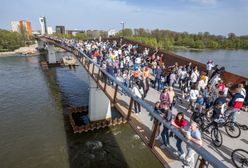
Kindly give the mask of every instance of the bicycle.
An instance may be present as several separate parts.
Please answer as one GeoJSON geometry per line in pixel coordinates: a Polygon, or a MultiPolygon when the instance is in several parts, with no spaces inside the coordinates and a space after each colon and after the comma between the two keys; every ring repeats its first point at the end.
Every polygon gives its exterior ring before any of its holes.
{"type": "Polygon", "coordinates": [[[240,128],[241,129],[245,131],[247,131],[248,130],[248,126],[244,124],[241,124],[237,123],[240,128]]]}
{"type": "Polygon", "coordinates": [[[235,149],[232,153],[231,155],[232,161],[236,168],[247,168],[248,166],[248,151],[247,151],[243,149],[235,149]]]}
{"type": "Polygon", "coordinates": [[[235,122],[230,121],[230,117],[217,119],[213,121],[210,121],[207,119],[208,115],[207,113],[199,112],[193,112],[191,119],[195,121],[199,124],[199,129],[200,127],[201,132],[207,132],[209,127],[212,126],[213,126],[212,130],[211,131],[211,139],[214,145],[214,146],[219,147],[221,146],[223,142],[223,138],[219,128],[224,127],[227,134],[228,135],[232,138],[237,138],[240,136],[241,132],[241,131],[237,123],[235,122]],[[209,122],[206,124],[204,123],[209,122]]]}
{"type": "Polygon", "coordinates": [[[214,145],[214,146],[219,147],[222,145],[223,139],[222,135],[218,128],[217,124],[210,122],[207,124],[205,124],[206,118],[206,113],[200,112],[193,112],[192,117],[191,115],[191,120],[193,120],[197,123],[198,123],[200,131],[203,133],[205,132],[209,133],[208,129],[210,126],[214,126],[213,127],[211,131],[211,139],[214,145]]]}

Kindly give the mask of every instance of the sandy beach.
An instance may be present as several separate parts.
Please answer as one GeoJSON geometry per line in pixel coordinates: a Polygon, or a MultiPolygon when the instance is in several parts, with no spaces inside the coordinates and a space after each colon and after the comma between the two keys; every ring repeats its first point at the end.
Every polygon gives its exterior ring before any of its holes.
{"type": "Polygon", "coordinates": [[[7,52],[0,52],[0,57],[15,56],[17,54],[21,54],[29,56],[30,55],[32,56],[36,54],[37,54],[38,56],[39,52],[36,48],[39,46],[36,44],[32,44],[34,45],[31,45],[27,47],[20,47],[20,48],[13,51],[7,52]]]}

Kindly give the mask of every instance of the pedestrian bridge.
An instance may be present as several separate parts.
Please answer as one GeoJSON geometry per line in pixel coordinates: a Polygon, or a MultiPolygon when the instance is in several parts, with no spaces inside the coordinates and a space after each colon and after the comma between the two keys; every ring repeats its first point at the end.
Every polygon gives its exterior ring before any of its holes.
{"type": "MultiPolygon", "coordinates": [[[[108,115],[109,106],[110,104],[116,108],[126,119],[131,126],[140,137],[147,146],[154,154],[160,161],[165,167],[181,167],[182,163],[180,161],[176,160],[171,151],[166,151],[159,148],[160,144],[155,139],[156,133],[158,129],[160,123],[161,123],[168,128],[178,137],[186,144],[195,150],[198,155],[195,167],[212,167],[223,168],[230,167],[222,163],[216,155],[209,152],[205,145],[199,146],[190,142],[175,128],[164,120],[156,113],[151,105],[147,100],[153,101],[158,99],[158,92],[152,89],[148,95],[145,101],[134,96],[132,92],[121,83],[114,78],[104,70],[93,60],[74,45],[66,45],[60,41],[54,40],[48,37],[38,37],[39,44],[44,47],[44,44],[48,45],[48,62],[55,63],[55,56],[53,46],[56,46],[64,49],[69,52],[73,53],[78,60],[86,70],[91,77],[91,85],[95,85],[94,89],[93,94],[95,101],[102,105],[100,108],[95,108],[94,110],[98,110],[103,106],[105,110],[105,115],[108,115]],[[138,116],[132,114],[134,101],[140,104],[142,108],[142,114],[138,116]],[[106,79],[110,79],[114,82],[114,86],[108,85],[106,79]],[[117,91],[121,89],[127,93],[127,95],[122,95],[117,91]],[[155,122],[150,121],[150,116],[154,117],[155,122]],[[108,78],[101,78],[103,74],[108,78]],[[104,97],[105,95],[107,99],[104,97]]],[[[96,111],[95,111],[94,115],[99,119],[104,116],[97,116],[96,111]]],[[[96,104],[92,105],[96,107],[96,104]]]]}

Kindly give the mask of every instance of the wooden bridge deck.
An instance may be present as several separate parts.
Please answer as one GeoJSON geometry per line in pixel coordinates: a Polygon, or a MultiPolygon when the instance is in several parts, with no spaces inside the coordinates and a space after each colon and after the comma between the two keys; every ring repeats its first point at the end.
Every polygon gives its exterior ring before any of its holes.
{"type": "MultiPolygon", "coordinates": [[[[175,150],[175,140],[171,139],[171,146],[174,147],[164,150],[160,150],[160,141],[155,141],[152,145],[150,140],[154,138],[154,132],[152,128],[153,123],[150,119],[149,113],[143,108],[141,106],[141,115],[132,115],[133,108],[131,108],[133,103],[130,97],[120,94],[117,90],[115,86],[111,86],[107,85],[103,79],[100,79],[100,73],[98,73],[98,68],[93,65],[88,63],[84,57],[80,57],[78,52],[74,52],[74,56],[75,55],[82,64],[92,78],[98,83],[98,87],[103,90],[117,110],[125,117],[129,118],[128,122],[149,148],[156,156],[165,167],[181,167],[182,163],[173,153],[175,150]]],[[[248,132],[246,131],[242,131],[241,137],[237,139],[232,139],[223,132],[223,139],[224,141],[222,147],[218,148],[214,147],[211,143],[209,136],[204,134],[203,137],[204,142],[203,146],[205,149],[216,157],[228,167],[233,167],[230,157],[232,150],[239,148],[247,148],[248,140],[247,142],[248,132]]],[[[158,100],[159,100],[159,92],[151,88],[145,100],[148,103],[152,104],[158,100]]],[[[242,115],[238,115],[237,117],[241,124],[245,124],[248,113],[243,112],[242,115]]],[[[185,107],[180,105],[173,109],[174,116],[178,111],[185,111],[185,107]]],[[[70,48],[62,47],[70,52],[73,52],[70,48]]],[[[185,112],[187,118],[189,118],[190,114],[185,112]]],[[[183,148],[185,148],[185,143],[183,143],[183,148]]]]}
{"type": "MultiPolygon", "coordinates": [[[[227,136],[225,132],[222,132],[224,142],[221,148],[217,148],[213,146],[209,135],[204,134],[203,137],[204,144],[204,148],[210,152],[229,167],[233,167],[230,156],[232,151],[237,148],[247,148],[248,143],[246,139],[247,139],[248,135],[247,131],[242,131],[241,137],[237,139],[233,139],[227,136]],[[232,147],[231,149],[230,144],[232,147]]],[[[135,131],[141,138],[146,145],[149,146],[150,139],[152,138],[152,134],[153,128],[152,130],[153,123],[150,119],[149,113],[143,108],[141,107],[141,115],[133,115],[133,112],[130,113],[130,120],[128,121],[131,126],[135,131]]],[[[104,91],[104,92],[108,97],[112,103],[112,104],[123,116],[128,117],[129,113],[129,109],[131,101],[130,97],[123,95],[122,96],[120,92],[116,92],[116,86],[107,85],[103,79],[99,80],[99,85],[100,89],[104,91]],[[114,97],[116,93],[116,98],[114,97]]],[[[177,150],[175,148],[171,148],[164,150],[160,149],[161,141],[156,140],[153,147],[149,148],[156,156],[165,167],[180,167],[183,165],[182,161],[173,153],[177,150]]],[[[151,87],[145,100],[145,101],[153,106],[153,103],[159,100],[160,92],[152,88],[151,87]]],[[[89,73],[92,78],[97,82],[98,74],[98,69],[93,68],[93,64],[89,64],[84,62],[85,61],[80,61],[85,68],[89,73]]],[[[243,124],[247,123],[244,119],[248,117],[248,113],[244,112],[243,111],[242,115],[238,115],[238,120],[243,124]]],[[[178,111],[186,111],[184,105],[179,105],[173,109],[173,115],[176,115],[178,111]]],[[[175,139],[171,139],[171,146],[175,147],[175,139]]],[[[185,112],[186,116],[185,115],[186,119],[189,119],[190,113],[185,112]]],[[[185,150],[185,145],[183,142],[183,147],[185,150]]],[[[160,129],[162,132],[162,127],[160,129]]]]}
{"type": "MultiPolygon", "coordinates": [[[[115,87],[111,85],[107,85],[105,86],[106,88],[104,90],[105,81],[102,79],[97,80],[98,77],[98,69],[94,68],[94,72],[93,69],[93,64],[89,64],[89,66],[87,66],[88,64],[83,61],[80,61],[85,68],[93,79],[94,79],[96,83],[98,80],[98,85],[101,90],[103,90],[106,95],[110,100],[112,104],[122,115],[126,117],[128,116],[130,101],[131,101],[129,97],[124,95],[119,92],[116,93],[116,97],[114,102],[115,88],[115,87]]],[[[147,111],[141,107],[142,114],[140,115],[133,115],[133,108],[129,119],[128,122],[135,131],[141,138],[146,145],[150,144],[149,143],[149,139],[151,138],[152,130],[152,126],[153,122],[149,120],[149,115],[147,111]]],[[[160,149],[160,143],[156,142],[155,142],[154,146],[155,147],[150,150],[153,152],[163,165],[168,165],[168,164],[173,162],[175,158],[165,151],[160,149]]]]}

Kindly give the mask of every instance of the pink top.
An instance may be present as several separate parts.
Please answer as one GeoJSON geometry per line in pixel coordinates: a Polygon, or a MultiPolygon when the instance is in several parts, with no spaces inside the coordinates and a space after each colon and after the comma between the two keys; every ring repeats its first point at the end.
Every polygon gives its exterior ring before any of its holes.
{"type": "Polygon", "coordinates": [[[225,85],[221,83],[221,84],[218,85],[218,86],[220,90],[220,91],[224,92],[225,86],[225,85]]]}

